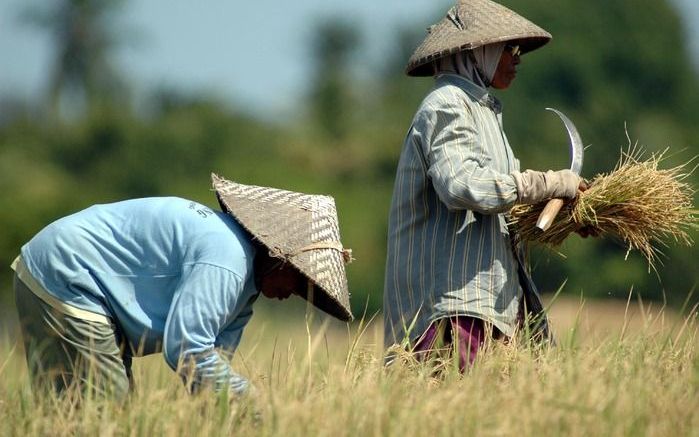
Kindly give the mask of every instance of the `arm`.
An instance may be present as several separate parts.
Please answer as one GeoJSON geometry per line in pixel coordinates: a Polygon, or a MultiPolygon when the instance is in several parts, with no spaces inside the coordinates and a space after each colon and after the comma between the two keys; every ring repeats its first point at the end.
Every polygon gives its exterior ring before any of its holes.
{"type": "Polygon", "coordinates": [[[222,355],[218,348],[223,348],[231,354],[239,344],[243,329],[252,314],[250,310],[246,316],[245,309],[239,314],[234,313],[243,290],[244,280],[234,273],[219,267],[203,264],[195,264],[188,270],[176,291],[165,328],[164,337],[164,357],[169,366],[178,372],[193,393],[204,387],[210,387],[217,391],[227,389],[238,395],[245,393],[249,387],[248,381],[233,371],[229,363],[229,357],[222,355]]]}
{"type": "Polygon", "coordinates": [[[542,172],[530,170],[521,173],[516,171],[509,174],[502,174],[488,165],[495,153],[489,148],[503,146],[484,144],[476,130],[476,123],[471,114],[463,107],[451,101],[444,101],[440,106],[431,108],[429,119],[425,121],[423,141],[427,149],[424,154],[428,157],[428,174],[441,201],[451,210],[468,209],[485,214],[497,213],[509,210],[516,202],[530,204],[553,198],[574,198],[582,181],[579,176],[568,170],[542,172]]]}
{"type": "Polygon", "coordinates": [[[489,145],[481,143],[472,115],[464,107],[448,100],[438,107],[430,107],[429,120],[425,120],[425,127],[423,137],[423,144],[428,163],[428,172],[435,190],[442,202],[451,210],[469,209],[486,214],[496,213],[508,210],[517,201],[517,188],[514,178],[510,175],[498,172],[488,165],[494,154],[488,149],[489,145]]]}

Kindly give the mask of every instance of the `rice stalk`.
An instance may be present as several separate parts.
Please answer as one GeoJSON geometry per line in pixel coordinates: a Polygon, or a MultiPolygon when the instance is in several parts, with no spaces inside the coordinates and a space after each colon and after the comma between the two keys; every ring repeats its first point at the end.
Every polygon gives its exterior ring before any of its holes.
{"type": "Polygon", "coordinates": [[[695,169],[688,170],[689,163],[666,169],[659,168],[667,151],[652,154],[648,159],[643,160],[643,150],[632,146],[627,152],[623,152],[616,166],[610,173],[597,175],[588,184],[588,189],[572,200],[566,202],[549,229],[543,232],[536,227],[537,219],[547,202],[530,205],[517,205],[509,212],[508,223],[518,241],[532,242],[551,247],[559,246],[572,232],[580,232],[610,238],[620,242],[627,247],[627,255],[632,250],[640,251],[653,269],[661,254],[661,247],[666,247],[670,241],[687,246],[694,245],[688,230],[697,228],[697,210],[693,208],[692,201],[695,191],[687,180],[695,169]]]}

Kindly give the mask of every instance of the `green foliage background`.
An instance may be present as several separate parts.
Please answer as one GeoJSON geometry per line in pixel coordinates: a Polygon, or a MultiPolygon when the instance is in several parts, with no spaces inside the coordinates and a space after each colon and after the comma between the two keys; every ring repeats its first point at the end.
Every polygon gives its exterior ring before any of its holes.
{"type": "MultiPolygon", "coordinates": [[[[337,202],[345,245],[353,248],[356,261],[347,268],[355,312],[379,310],[381,305],[387,217],[395,169],[405,133],[417,105],[430,87],[432,80],[408,78],[401,72],[410,53],[423,36],[422,29],[445,13],[437,9],[433,16],[395,31],[401,49],[371,68],[376,72],[370,80],[350,73],[353,62],[363,62],[360,30],[341,20],[318,26],[312,48],[315,75],[308,77],[309,93],[294,117],[280,122],[265,121],[207,95],[189,95],[176,90],[153,90],[146,109],[136,110],[125,92],[116,96],[91,84],[82,95],[82,106],[67,117],[56,96],[70,94],[80,76],[64,91],[57,81],[47,102],[18,102],[4,106],[0,124],[0,260],[7,266],[17,254],[21,245],[50,221],[90,205],[134,197],[168,195],[182,196],[215,206],[208,178],[212,171],[239,182],[333,195],[337,202]]],[[[555,39],[543,49],[523,58],[518,77],[511,89],[497,94],[503,101],[505,130],[524,168],[543,169],[567,166],[567,138],[559,120],[543,108],[551,106],[564,111],[577,125],[587,145],[584,177],[611,170],[630,138],[654,152],[670,146],[669,166],[685,162],[699,153],[699,85],[677,11],[666,1],[651,0],[502,1],[551,32],[555,39]]],[[[637,253],[625,258],[625,249],[613,242],[571,237],[561,250],[565,258],[551,252],[535,251],[535,276],[543,291],[552,292],[566,279],[565,293],[625,298],[632,288],[646,299],[664,300],[679,306],[697,283],[696,249],[669,245],[665,262],[656,276],[637,253]]],[[[11,273],[8,268],[0,270],[0,300],[10,300],[11,273]]],[[[109,49],[101,46],[97,57],[103,66],[109,49]]],[[[91,2],[62,2],[68,8],[91,2]]]]}

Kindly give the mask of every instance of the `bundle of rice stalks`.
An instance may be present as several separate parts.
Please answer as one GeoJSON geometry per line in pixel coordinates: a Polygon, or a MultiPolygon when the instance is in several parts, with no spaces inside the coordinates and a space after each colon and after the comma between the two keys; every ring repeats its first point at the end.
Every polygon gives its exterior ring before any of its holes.
{"type": "Polygon", "coordinates": [[[668,239],[689,246],[694,244],[687,231],[697,227],[697,210],[693,209],[692,202],[694,191],[686,180],[693,171],[687,171],[687,164],[667,169],[659,169],[659,164],[663,161],[666,151],[652,155],[648,160],[642,160],[643,151],[633,148],[623,153],[613,172],[597,175],[588,185],[588,189],[573,200],[566,203],[548,230],[543,232],[534,225],[547,202],[531,205],[517,205],[509,212],[509,226],[516,234],[517,241],[530,241],[553,247],[560,245],[572,232],[580,231],[614,239],[626,245],[629,251],[638,249],[653,268],[660,252],[659,246],[667,247],[668,239]]]}

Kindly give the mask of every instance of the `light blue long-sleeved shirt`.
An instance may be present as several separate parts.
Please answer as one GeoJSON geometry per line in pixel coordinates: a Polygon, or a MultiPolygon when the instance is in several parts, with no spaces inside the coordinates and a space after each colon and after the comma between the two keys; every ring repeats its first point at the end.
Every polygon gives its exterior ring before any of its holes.
{"type": "Polygon", "coordinates": [[[163,352],[167,365],[176,370],[179,364],[194,361],[193,373],[188,381],[194,389],[203,384],[213,384],[218,390],[228,386],[233,392],[243,393],[249,384],[231,369],[226,351],[232,353],[239,344],[243,330],[252,315],[252,305],[258,294],[254,285],[253,264],[255,249],[249,236],[231,216],[185,199],[169,197],[137,199],[95,206],[56,221],[42,230],[21,249],[22,259],[30,273],[47,292],[65,304],[109,317],[123,332],[136,356],[163,352]]]}
{"type": "MultiPolygon", "coordinates": [[[[434,88],[423,101],[416,114],[405,140],[397,171],[389,220],[387,260],[384,293],[384,334],[386,346],[416,339],[437,319],[457,315],[476,317],[488,321],[506,335],[512,335],[522,294],[517,268],[522,263],[513,250],[504,214],[517,202],[517,188],[511,173],[519,170],[519,165],[503,131],[500,103],[486,91],[463,77],[452,74],[438,76],[434,88]]],[[[526,274],[529,289],[535,287],[526,274]]]]}

